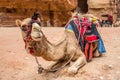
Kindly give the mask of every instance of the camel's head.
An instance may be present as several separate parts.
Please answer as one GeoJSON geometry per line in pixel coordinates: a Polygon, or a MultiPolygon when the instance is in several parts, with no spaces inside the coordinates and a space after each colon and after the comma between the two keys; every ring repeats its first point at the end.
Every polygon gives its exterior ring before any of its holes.
{"type": "Polygon", "coordinates": [[[31,18],[27,18],[21,21],[22,20],[16,20],[16,24],[19,28],[20,26],[21,32],[22,30],[22,35],[23,39],[29,38],[28,37],[29,35],[32,39],[33,40],[37,41],[41,39],[42,36],[41,27],[38,23],[31,23],[31,18]]]}

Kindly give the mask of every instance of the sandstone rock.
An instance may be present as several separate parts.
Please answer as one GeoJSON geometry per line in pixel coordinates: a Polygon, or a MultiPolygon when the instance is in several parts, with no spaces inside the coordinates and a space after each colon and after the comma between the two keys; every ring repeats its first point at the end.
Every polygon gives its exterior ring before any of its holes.
{"type": "Polygon", "coordinates": [[[39,11],[40,11],[44,20],[43,22],[44,26],[47,26],[46,23],[49,19],[52,27],[53,25],[54,27],[55,20],[61,22],[59,23],[55,26],[60,26],[64,23],[62,22],[67,22],[71,15],[71,10],[75,9],[76,8],[75,1],[77,0],[61,0],[63,1],[57,0],[0,0],[0,11],[3,11],[8,13],[12,13],[23,14],[23,16],[28,17],[32,15],[34,11],[38,10],[39,11]]]}
{"type": "MultiPolygon", "coordinates": [[[[0,12],[12,13],[16,13],[16,14],[24,16],[25,18],[27,17],[31,17],[34,11],[38,10],[39,11],[40,11],[43,18],[43,26],[64,26],[70,18],[72,14],[71,15],[71,11],[75,10],[77,8],[80,12],[84,14],[85,13],[91,13],[100,18],[102,14],[109,13],[113,15],[113,11],[111,10],[116,10],[110,5],[110,1],[108,0],[0,0],[0,12]],[[49,22],[50,24],[47,23],[49,22]]],[[[115,13],[114,15],[116,15],[115,13]]]]}
{"type": "Polygon", "coordinates": [[[109,8],[110,7],[109,2],[109,0],[96,0],[98,1],[94,0],[88,0],[89,8],[97,8],[95,9],[100,8],[109,8]]]}

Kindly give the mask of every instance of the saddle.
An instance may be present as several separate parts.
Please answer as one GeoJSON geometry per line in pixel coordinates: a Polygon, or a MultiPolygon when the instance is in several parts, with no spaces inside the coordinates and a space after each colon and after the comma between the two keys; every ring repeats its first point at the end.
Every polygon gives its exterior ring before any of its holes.
{"type": "Polygon", "coordinates": [[[84,53],[86,57],[87,61],[91,61],[93,57],[94,52],[93,54],[94,51],[94,48],[93,43],[98,41],[99,39],[99,37],[97,33],[96,34],[97,30],[96,32],[96,27],[92,25],[91,26],[87,28],[84,36],[85,36],[84,39],[85,37],[84,41],[85,39],[85,49],[84,53]]]}
{"type": "Polygon", "coordinates": [[[87,30],[86,30],[85,36],[85,40],[89,43],[91,43],[95,42],[99,40],[99,38],[95,33],[94,35],[94,31],[91,29],[87,30]]]}

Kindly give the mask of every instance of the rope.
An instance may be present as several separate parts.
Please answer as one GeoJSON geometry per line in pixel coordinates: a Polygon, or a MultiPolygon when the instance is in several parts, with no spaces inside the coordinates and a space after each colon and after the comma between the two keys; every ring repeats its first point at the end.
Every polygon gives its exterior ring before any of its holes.
{"type": "MultiPolygon", "coordinates": [[[[75,51],[71,57],[65,64],[60,67],[56,69],[49,69],[51,70],[44,69],[42,68],[40,63],[39,62],[37,58],[37,56],[35,56],[36,63],[38,64],[38,73],[42,73],[42,70],[53,72],[59,70],[63,68],[71,61],[75,54],[79,45],[80,34],[79,32],[78,40],[77,47],[75,51]]],[[[69,23],[71,19],[70,19],[66,25],[65,24],[65,28],[69,23]]],[[[52,45],[54,45],[52,43],[47,40],[48,43],[52,45]]],[[[45,36],[43,32],[41,31],[43,30],[40,30],[43,35],[44,36],[45,36]]]]}
{"type": "MultiPolygon", "coordinates": [[[[75,51],[71,57],[65,64],[60,67],[56,69],[51,69],[49,70],[42,68],[36,56],[35,55],[36,62],[38,65],[38,73],[42,73],[42,69],[43,70],[51,72],[54,72],[59,70],[63,68],[71,61],[75,54],[79,45],[80,33],[79,34],[78,41],[76,50],[75,51]]],[[[42,33],[43,33],[43,32],[42,31],[42,33]]],[[[49,43],[50,43],[50,42],[49,41],[49,43]]]]}
{"type": "Polygon", "coordinates": [[[37,57],[38,56],[35,56],[36,64],[37,62],[38,66],[42,66],[41,65],[38,60],[37,57]]]}
{"type": "Polygon", "coordinates": [[[36,63],[38,64],[38,74],[43,73],[41,72],[45,69],[42,68],[40,63],[39,62],[37,58],[37,56],[35,56],[36,63]]]}

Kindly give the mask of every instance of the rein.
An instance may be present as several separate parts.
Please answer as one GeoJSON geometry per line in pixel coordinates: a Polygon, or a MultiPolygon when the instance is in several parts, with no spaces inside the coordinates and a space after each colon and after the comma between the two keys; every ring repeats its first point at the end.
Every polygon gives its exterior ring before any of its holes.
{"type": "MultiPolygon", "coordinates": [[[[43,69],[44,71],[48,71],[52,72],[57,71],[63,68],[71,61],[74,56],[76,52],[78,47],[77,47],[74,53],[73,54],[66,63],[61,66],[61,67],[53,69],[49,69],[49,70],[42,68],[42,67],[38,60],[37,56],[35,56],[35,59],[38,66],[38,73],[42,73],[43,69]]],[[[25,43],[25,49],[26,47],[26,42],[29,41],[33,40],[29,34],[31,33],[30,25],[29,27],[28,25],[29,30],[27,30],[27,35],[24,39],[25,43]],[[30,38],[29,39],[29,37],[30,37],[30,38]]],[[[51,43],[51,42],[46,39],[49,44],[55,46],[57,46],[51,43]]],[[[46,38],[43,32],[42,31],[41,29],[40,31],[45,38],[46,38]]],[[[77,46],[79,46],[79,40],[78,38],[78,42],[77,46]]],[[[79,33],[79,37],[80,39],[80,35],[79,33]]],[[[22,30],[24,30],[23,28],[22,30]]],[[[68,23],[69,23],[69,22],[68,21],[68,23]]],[[[63,39],[63,41],[64,41],[64,40],[63,39]]],[[[60,43],[59,42],[59,44],[60,44],[60,43]]]]}
{"type": "MultiPolygon", "coordinates": [[[[42,68],[42,67],[38,60],[37,56],[35,56],[35,59],[38,66],[38,72],[39,74],[42,73],[43,69],[45,71],[54,72],[59,70],[63,68],[71,61],[75,54],[79,45],[80,34],[79,32],[79,36],[77,42],[78,40],[77,45],[77,47],[75,51],[68,61],[63,65],[61,67],[53,69],[49,69],[49,70],[42,68]]],[[[44,35],[42,36],[46,36],[44,34],[42,31],[42,30],[39,31],[44,35]]],[[[52,45],[53,45],[52,43],[47,40],[48,43],[52,45]]],[[[45,38],[46,38],[47,37],[45,37],[45,38]]],[[[54,46],[55,46],[56,45],[54,45],[54,46]]]]}

